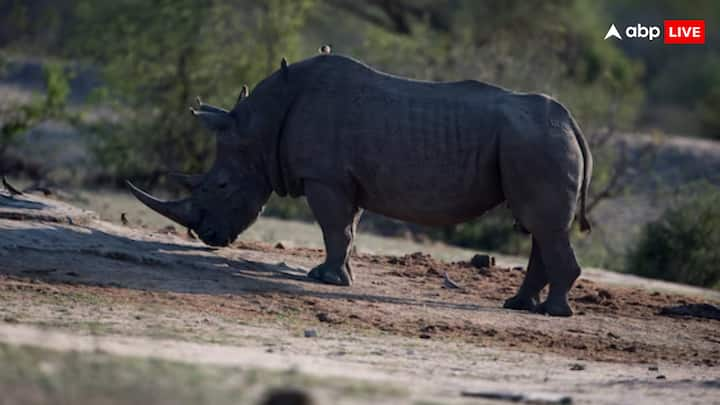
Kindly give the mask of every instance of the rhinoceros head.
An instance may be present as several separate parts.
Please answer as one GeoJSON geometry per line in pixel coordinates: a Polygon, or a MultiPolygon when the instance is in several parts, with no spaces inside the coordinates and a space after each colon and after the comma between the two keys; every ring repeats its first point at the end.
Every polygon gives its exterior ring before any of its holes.
{"type": "Polygon", "coordinates": [[[211,246],[225,246],[233,242],[237,236],[254,222],[260,214],[272,190],[262,170],[259,146],[253,140],[250,107],[244,100],[247,95],[247,86],[243,90],[234,109],[230,111],[202,103],[198,98],[198,108],[191,108],[191,112],[208,128],[216,133],[217,144],[216,159],[211,169],[205,174],[191,175],[176,173],[169,174],[191,190],[191,195],[183,199],[172,201],[165,201],[154,197],[128,182],[131,192],[145,205],[164,216],[195,231],[202,241],[211,246]]]}

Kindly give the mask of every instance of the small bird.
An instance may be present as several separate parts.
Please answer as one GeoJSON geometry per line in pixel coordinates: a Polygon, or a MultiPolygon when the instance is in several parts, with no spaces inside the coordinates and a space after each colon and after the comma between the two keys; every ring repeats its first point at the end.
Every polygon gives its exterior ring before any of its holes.
{"type": "Polygon", "coordinates": [[[461,288],[457,283],[450,279],[450,278],[447,272],[444,272],[443,277],[444,278],[443,285],[445,288],[452,289],[457,289],[461,288]]]}
{"type": "Polygon", "coordinates": [[[130,223],[129,222],[127,218],[127,216],[125,212],[122,212],[121,215],[120,220],[121,218],[121,223],[126,226],[130,223]]]}
{"type": "Polygon", "coordinates": [[[328,44],[326,44],[322,46],[317,50],[322,54],[324,54],[326,55],[331,53],[331,46],[328,44]]]}
{"type": "Polygon", "coordinates": [[[14,196],[17,195],[22,195],[23,193],[8,183],[4,175],[2,177],[2,183],[5,188],[10,194],[14,196]]]}

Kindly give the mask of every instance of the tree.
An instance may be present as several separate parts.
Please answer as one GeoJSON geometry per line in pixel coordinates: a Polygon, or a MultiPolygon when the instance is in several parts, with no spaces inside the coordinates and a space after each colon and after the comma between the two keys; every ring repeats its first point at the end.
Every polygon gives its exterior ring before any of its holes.
{"type": "Polygon", "coordinates": [[[6,106],[0,112],[0,116],[5,118],[0,124],[0,174],[4,174],[10,165],[7,155],[8,148],[18,143],[28,130],[40,122],[48,119],[75,120],[74,115],[67,112],[65,107],[69,91],[68,78],[61,64],[47,64],[44,68],[46,91],[44,98],[34,100],[29,103],[18,106],[6,106]]]}
{"type": "Polygon", "coordinates": [[[111,125],[106,124],[96,127],[96,151],[106,169],[118,176],[142,176],[154,178],[163,170],[201,171],[213,157],[212,138],[204,133],[186,113],[196,95],[207,97],[216,105],[233,105],[243,83],[255,83],[276,68],[282,56],[294,57],[298,49],[298,31],[312,2],[275,0],[266,2],[238,1],[225,2],[192,0],[146,2],[138,0],[124,0],[116,2],[85,1],[78,4],[79,29],[73,35],[77,55],[102,65],[106,84],[104,100],[115,104],[121,116],[111,125]]]}

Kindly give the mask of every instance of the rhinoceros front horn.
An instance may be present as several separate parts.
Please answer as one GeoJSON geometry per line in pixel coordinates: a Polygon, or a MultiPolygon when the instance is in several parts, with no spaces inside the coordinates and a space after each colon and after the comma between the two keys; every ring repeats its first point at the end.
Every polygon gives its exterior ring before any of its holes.
{"type": "Polygon", "coordinates": [[[158,199],[138,188],[129,181],[126,182],[131,191],[138,200],[151,209],[181,225],[191,229],[195,228],[200,223],[200,215],[193,207],[190,199],[185,199],[174,201],[165,201],[158,199]]]}

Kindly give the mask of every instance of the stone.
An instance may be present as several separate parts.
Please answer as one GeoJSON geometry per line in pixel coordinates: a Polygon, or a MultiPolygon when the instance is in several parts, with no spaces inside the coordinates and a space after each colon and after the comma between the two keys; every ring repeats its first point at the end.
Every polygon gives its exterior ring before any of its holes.
{"type": "Polygon", "coordinates": [[[492,256],[484,254],[475,254],[471,260],[472,265],[477,268],[487,268],[495,266],[495,258],[492,256]]]}

